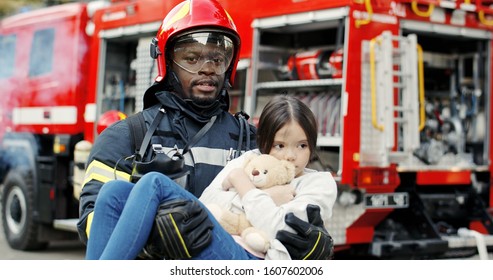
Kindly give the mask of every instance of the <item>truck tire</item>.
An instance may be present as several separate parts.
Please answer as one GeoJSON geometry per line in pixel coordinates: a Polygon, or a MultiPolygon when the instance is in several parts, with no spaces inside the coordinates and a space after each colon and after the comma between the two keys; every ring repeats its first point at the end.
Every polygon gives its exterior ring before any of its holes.
{"type": "Polygon", "coordinates": [[[45,249],[49,242],[39,242],[37,238],[40,225],[34,221],[33,215],[34,209],[33,204],[34,196],[32,172],[28,171],[21,171],[16,169],[12,169],[8,173],[4,181],[2,197],[2,219],[5,236],[11,248],[24,251],[45,249]]]}

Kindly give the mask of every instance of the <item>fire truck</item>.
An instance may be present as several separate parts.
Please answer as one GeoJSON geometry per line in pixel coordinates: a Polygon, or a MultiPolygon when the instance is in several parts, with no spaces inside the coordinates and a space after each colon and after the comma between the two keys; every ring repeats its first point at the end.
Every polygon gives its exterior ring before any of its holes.
{"type": "MultiPolygon", "coordinates": [[[[317,0],[237,1],[219,0],[235,21],[242,40],[238,70],[231,94],[231,112],[244,110],[255,124],[265,103],[275,94],[294,95],[307,103],[316,115],[319,127],[318,143],[310,167],[332,173],[338,185],[338,197],[328,229],[335,242],[336,258],[361,258],[402,259],[445,258],[477,254],[484,259],[493,246],[492,136],[492,63],[493,1],[469,0],[317,0]]],[[[2,92],[0,169],[3,229],[10,247],[21,250],[43,249],[53,240],[76,237],[75,223],[78,217],[78,196],[83,183],[85,162],[94,140],[106,125],[142,109],[142,94],[154,81],[157,66],[149,54],[149,45],[166,13],[180,1],[148,0],[114,0],[61,5],[4,18],[0,23],[0,86],[2,92]]]]}

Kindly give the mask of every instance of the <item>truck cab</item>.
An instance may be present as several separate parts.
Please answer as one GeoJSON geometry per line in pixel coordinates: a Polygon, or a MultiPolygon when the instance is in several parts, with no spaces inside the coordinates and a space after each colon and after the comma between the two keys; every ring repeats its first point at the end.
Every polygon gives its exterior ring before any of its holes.
{"type": "Polygon", "coordinates": [[[11,247],[23,250],[44,248],[52,239],[76,238],[72,232],[54,230],[53,221],[59,219],[78,218],[78,206],[72,197],[73,149],[76,143],[83,139],[86,105],[88,72],[87,65],[90,55],[91,37],[86,33],[89,17],[86,4],[77,3],[51,7],[9,17],[2,20],[0,27],[0,46],[1,51],[0,68],[0,87],[3,93],[2,100],[2,137],[1,142],[2,160],[2,218],[6,237],[11,247]]]}

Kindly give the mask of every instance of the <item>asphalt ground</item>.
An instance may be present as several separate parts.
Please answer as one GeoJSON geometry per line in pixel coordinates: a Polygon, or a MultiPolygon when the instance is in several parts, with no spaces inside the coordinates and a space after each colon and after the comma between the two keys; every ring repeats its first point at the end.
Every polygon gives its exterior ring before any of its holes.
{"type": "Polygon", "coordinates": [[[85,246],[81,242],[77,241],[61,241],[51,242],[47,249],[39,251],[21,251],[10,248],[4,234],[3,225],[1,225],[0,228],[1,229],[0,236],[0,260],[83,260],[85,255],[85,246]]]}

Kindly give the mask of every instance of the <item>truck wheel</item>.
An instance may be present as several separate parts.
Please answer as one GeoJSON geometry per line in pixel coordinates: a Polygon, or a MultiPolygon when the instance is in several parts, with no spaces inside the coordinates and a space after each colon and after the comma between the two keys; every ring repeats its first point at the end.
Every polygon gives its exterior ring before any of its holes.
{"type": "Polygon", "coordinates": [[[35,222],[33,218],[33,205],[34,195],[32,175],[30,172],[21,172],[14,169],[9,171],[5,179],[2,197],[2,219],[5,236],[11,248],[19,250],[38,250],[46,248],[48,244],[47,242],[38,242],[37,236],[40,225],[35,222]]]}

